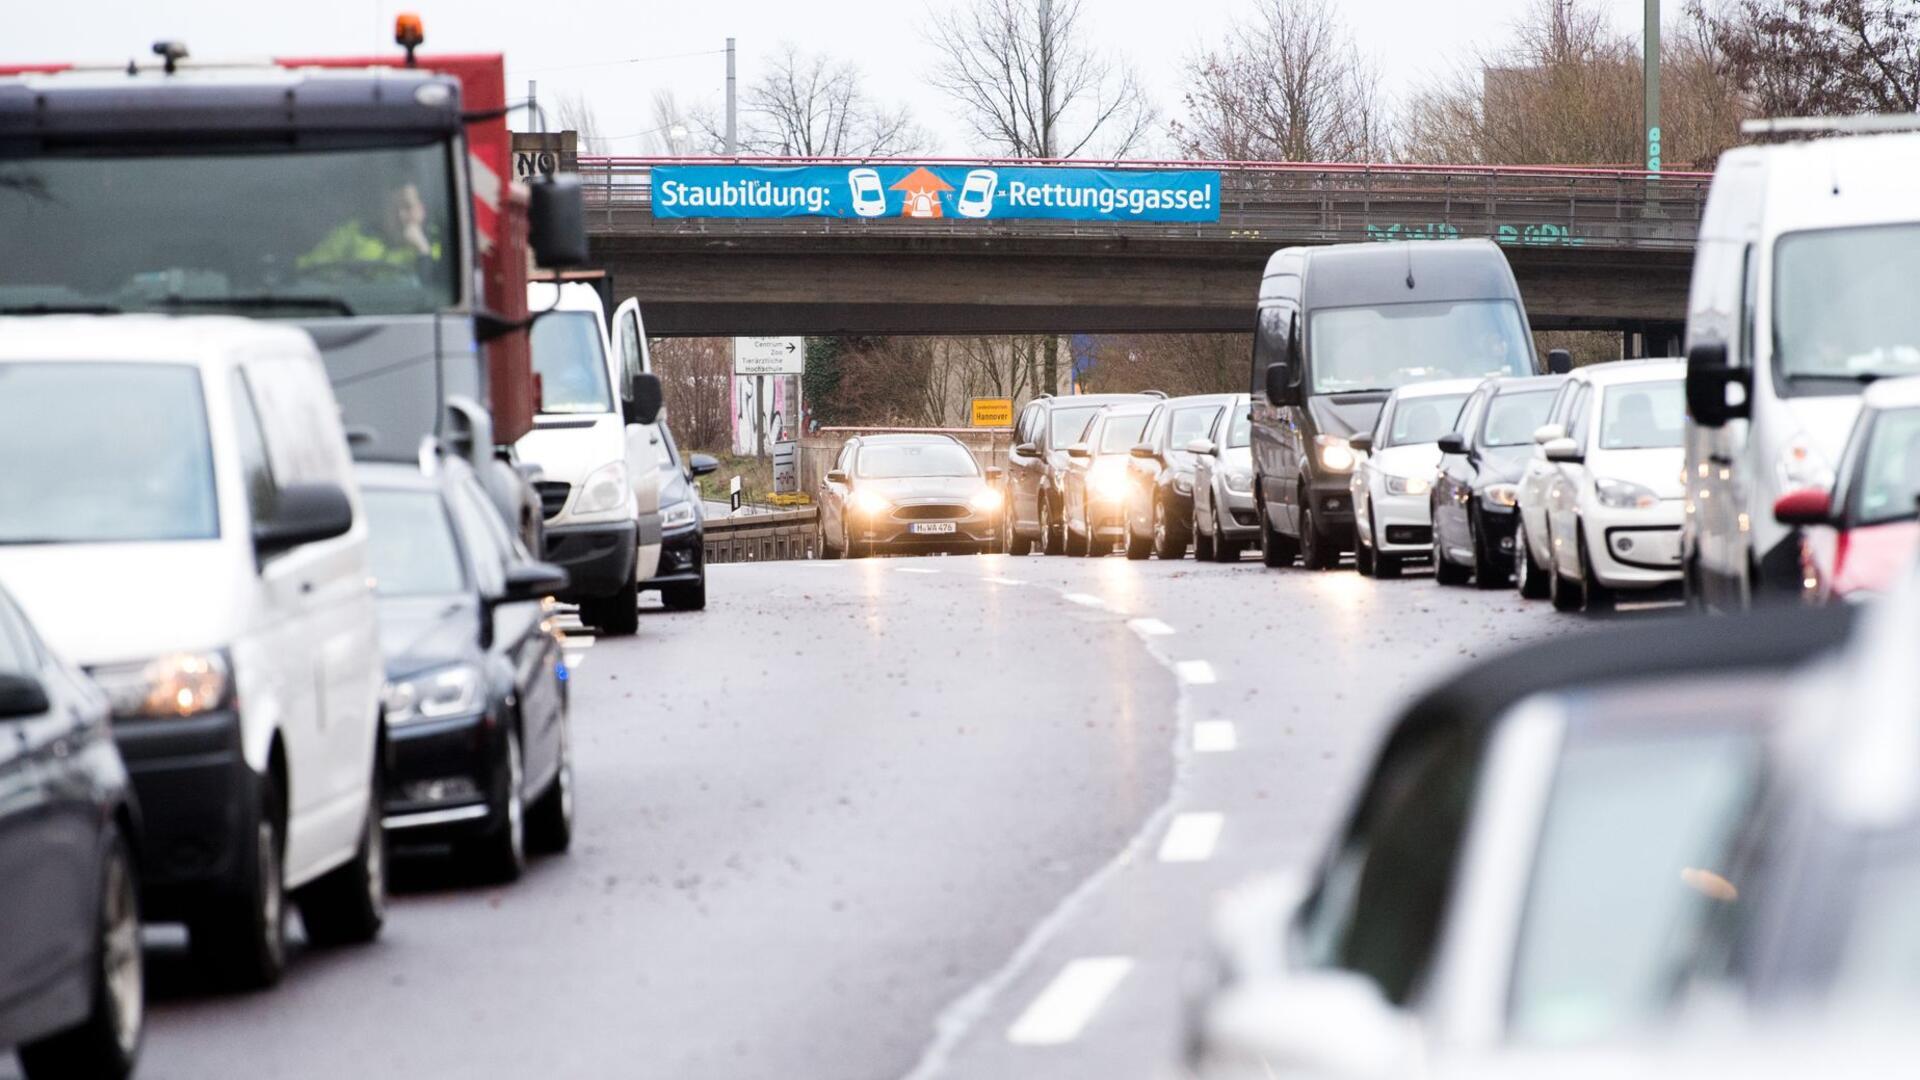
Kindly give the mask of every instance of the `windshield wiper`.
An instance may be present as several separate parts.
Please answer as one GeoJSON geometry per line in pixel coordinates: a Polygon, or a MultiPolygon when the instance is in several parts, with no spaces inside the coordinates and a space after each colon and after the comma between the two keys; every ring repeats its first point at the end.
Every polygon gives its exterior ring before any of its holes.
{"type": "Polygon", "coordinates": [[[0,314],[13,315],[52,315],[56,314],[109,315],[122,313],[122,309],[112,305],[96,303],[42,303],[0,307],[0,314]]]}
{"type": "Polygon", "coordinates": [[[172,295],[153,301],[152,306],[159,308],[186,309],[266,309],[283,307],[330,311],[343,316],[353,316],[354,312],[350,305],[338,297],[306,295],[245,294],[241,295],[194,297],[172,295]]]}

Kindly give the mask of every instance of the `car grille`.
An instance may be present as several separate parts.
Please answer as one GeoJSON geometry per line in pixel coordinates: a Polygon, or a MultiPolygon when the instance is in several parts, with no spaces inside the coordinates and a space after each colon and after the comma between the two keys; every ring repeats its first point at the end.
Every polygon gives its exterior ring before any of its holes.
{"type": "Polygon", "coordinates": [[[1405,544],[1432,544],[1432,531],[1430,527],[1422,526],[1388,525],[1385,529],[1385,538],[1388,543],[1405,544]]]}
{"type": "Polygon", "coordinates": [[[570,483],[555,481],[542,481],[534,483],[535,488],[540,497],[543,516],[547,519],[551,519],[559,515],[564,508],[570,495],[571,487],[570,483]]]}
{"type": "Polygon", "coordinates": [[[899,507],[893,515],[896,520],[908,521],[925,520],[947,520],[963,518],[969,515],[969,509],[966,505],[946,504],[917,504],[899,507]]]}

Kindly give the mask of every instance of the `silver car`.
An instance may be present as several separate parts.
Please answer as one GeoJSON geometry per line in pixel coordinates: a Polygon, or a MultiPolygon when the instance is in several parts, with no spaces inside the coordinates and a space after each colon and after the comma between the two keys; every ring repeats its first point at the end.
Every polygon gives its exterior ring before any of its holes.
{"type": "Polygon", "coordinates": [[[1235,562],[1243,550],[1258,541],[1258,526],[1253,494],[1250,446],[1250,396],[1239,395],[1221,412],[1207,438],[1190,441],[1185,448],[1195,457],[1192,531],[1196,559],[1235,562]]]}

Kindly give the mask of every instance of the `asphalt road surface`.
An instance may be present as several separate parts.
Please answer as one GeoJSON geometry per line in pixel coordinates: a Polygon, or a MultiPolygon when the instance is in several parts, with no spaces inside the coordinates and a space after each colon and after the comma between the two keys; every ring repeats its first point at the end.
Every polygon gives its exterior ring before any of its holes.
{"type": "Polygon", "coordinates": [[[234,998],[201,991],[175,935],[152,934],[153,1020],[142,1076],[159,1080],[438,1077],[1178,1077],[1182,1002],[1202,967],[1209,900],[1223,887],[1315,855],[1386,720],[1415,690],[1470,658],[1579,625],[1507,592],[1442,589],[1426,578],[1374,583],[1352,574],[1103,559],[957,557],[714,566],[706,613],[648,613],[635,639],[574,643],[573,709],[581,825],[572,854],[541,860],[513,887],[476,886],[434,857],[404,865],[385,937],[371,948],[298,955],[279,990],[234,998]]]}

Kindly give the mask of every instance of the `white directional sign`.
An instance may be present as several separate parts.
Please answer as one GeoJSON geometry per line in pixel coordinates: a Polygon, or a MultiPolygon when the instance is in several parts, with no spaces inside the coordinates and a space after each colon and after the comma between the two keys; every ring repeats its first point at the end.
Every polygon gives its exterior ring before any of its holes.
{"type": "Polygon", "coordinates": [[[797,375],[804,372],[804,337],[735,337],[734,373],[741,376],[797,375]]]}

